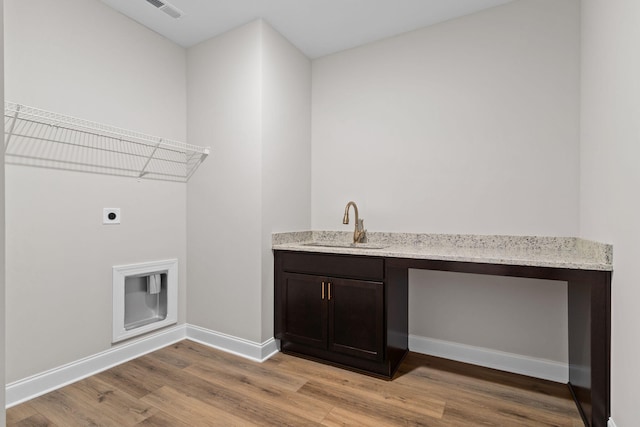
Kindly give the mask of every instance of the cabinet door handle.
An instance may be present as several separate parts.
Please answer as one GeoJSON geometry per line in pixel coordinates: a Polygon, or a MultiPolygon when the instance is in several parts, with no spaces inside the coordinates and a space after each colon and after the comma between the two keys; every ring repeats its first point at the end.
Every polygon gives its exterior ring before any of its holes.
{"type": "Polygon", "coordinates": [[[331,300],[331,282],[328,282],[328,300],[331,300]]]}
{"type": "Polygon", "coordinates": [[[326,299],[325,298],[325,283],[323,280],[322,285],[322,300],[326,299]]]}

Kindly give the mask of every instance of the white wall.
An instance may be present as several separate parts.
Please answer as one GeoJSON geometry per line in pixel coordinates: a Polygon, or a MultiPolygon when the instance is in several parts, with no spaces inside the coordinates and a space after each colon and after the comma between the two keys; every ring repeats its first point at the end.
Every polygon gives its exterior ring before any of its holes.
{"type": "Polygon", "coordinates": [[[582,89],[581,152],[581,234],[585,237],[612,243],[614,247],[612,297],[612,336],[611,385],[612,417],[618,427],[637,425],[639,415],[637,385],[640,381],[640,373],[637,368],[637,362],[640,358],[640,342],[637,337],[640,318],[637,305],[640,295],[637,266],[640,255],[638,244],[640,237],[640,204],[636,197],[640,180],[640,120],[640,86],[637,79],[640,74],[640,52],[637,47],[640,36],[640,2],[633,0],[616,0],[610,1],[582,0],[582,89]]]}
{"type": "MultiPolygon", "coordinates": [[[[539,359],[544,359],[564,363],[568,362],[567,285],[557,281],[489,276],[459,273],[417,270],[410,270],[409,317],[410,334],[420,337],[484,348],[539,359]]],[[[504,370],[510,370],[509,366],[504,366],[504,370]]]]}
{"type": "MultiPolygon", "coordinates": [[[[0,313],[0,415],[0,427],[6,426],[5,405],[5,388],[1,386],[5,383],[5,322],[5,229],[5,203],[4,205],[5,191],[4,162],[4,150],[0,156],[0,313]]],[[[4,5],[4,0],[0,0],[0,83],[0,100],[4,105],[4,27],[3,23],[4,5]]],[[[0,125],[0,129],[4,135],[4,120],[0,125]]]]}
{"type": "Polygon", "coordinates": [[[271,233],[277,232],[309,230],[311,226],[311,61],[264,21],[261,28],[262,44],[262,100],[262,220],[262,342],[273,337],[273,277],[273,256],[271,248],[271,233]]]}
{"type": "Polygon", "coordinates": [[[189,268],[188,323],[260,344],[272,336],[273,296],[272,258],[270,236],[272,231],[308,229],[310,221],[309,205],[310,93],[309,61],[264,22],[258,20],[188,49],[188,116],[189,142],[212,147],[212,155],[188,184],[188,258],[189,268]]]}
{"type": "Polygon", "coordinates": [[[188,279],[191,284],[188,296],[188,323],[256,342],[260,339],[261,299],[260,283],[261,275],[261,214],[260,79],[260,24],[256,21],[188,49],[188,138],[191,143],[212,146],[212,154],[188,183],[188,279]]]}
{"type": "MultiPolygon", "coordinates": [[[[185,321],[186,263],[186,188],[185,184],[151,181],[9,165],[6,169],[6,254],[7,381],[11,382],[111,348],[111,267],[115,265],[178,257],[180,265],[179,322],[185,321]],[[102,207],[121,207],[122,225],[102,226],[102,207]]],[[[186,137],[186,55],[184,50],[95,0],[10,0],[5,3],[5,83],[7,100],[181,141],[186,137]]]]}
{"type": "MultiPolygon", "coordinates": [[[[579,36],[579,4],[577,0],[523,0],[319,59],[313,61],[312,154],[312,225],[314,229],[351,230],[339,222],[347,200],[356,200],[369,231],[576,236],[578,232],[579,36]]],[[[564,362],[567,358],[566,288],[564,284],[469,277],[465,275],[412,272],[410,286],[410,334],[564,362]],[[491,314],[476,312],[478,307],[491,307],[491,314]],[[533,299],[538,309],[529,307],[533,299]]]]}

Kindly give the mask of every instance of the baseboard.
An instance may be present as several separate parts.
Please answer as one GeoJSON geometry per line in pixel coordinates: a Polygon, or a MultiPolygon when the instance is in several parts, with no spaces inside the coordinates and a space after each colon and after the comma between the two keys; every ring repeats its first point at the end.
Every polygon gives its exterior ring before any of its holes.
{"type": "Polygon", "coordinates": [[[257,343],[236,337],[213,331],[192,325],[187,325],[187,338],[205,345],[231,353],[254,361],[261,362],[265,361],[278,351],[276,341],[272,338],[262,343],[257,343]]]}
{"type": "MultiPolygon", "coordinates": [[[[217,349],[259,362],[265,361],[278,351],[276,342],[273,338],[261,343],[257,343],[192,325],[179,325],[117,346],[105,351],[51,370],[11,383],[6,385],[6,408],[11,407],[138,357],[185,339],[189,339],[217,349]]],[[[557,362],[439,340],[411,335],[409,339],[409,347],[411,351],[535,377],[563,383],[568,383],[568,365],[557,362]]],[[[608,421],[608,427],[617,427],[611,417],[608,421]]]]}
{"type": "Polygon", "coordinates": [[[612,418],[609,418],[608,422],[607,427],[617,427],[612,418]]]}
{"type": "Polygon", "coordinates": [[[409,335],[409,349],[415,352],[491,368],[562,383],[568,383],[568,364],[537,358],[528,357],[516,354],[498,351],[485,348],[466,345],[418,336],[409,335]]]}
{"type": "Polygon", "coordinates": [[[189,339],[217,349],[262,363],[278,351],[275,340],[271,339],[261,344],[191,325],[183,325],[168,328],[153,334],[121,344],[107,350],[51,370],[11,383],[6,385],[6,408],[12,407],[110,368],[185,339],[189,339]]]}
{"type": "Polygon", "coordinates": [[[178,325],[144,337],[114,347],[107,350],[79,360],[6,385],[5,403],[7,408],[11,407],[100,372],[153,351],[182,340],[186,338],[186,325],[178,325]]]}

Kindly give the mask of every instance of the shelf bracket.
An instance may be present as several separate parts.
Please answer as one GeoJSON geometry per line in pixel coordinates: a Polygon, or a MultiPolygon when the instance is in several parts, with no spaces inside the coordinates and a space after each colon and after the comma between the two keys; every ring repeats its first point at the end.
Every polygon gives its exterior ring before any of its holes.
{"type": "MultiPolygon", "coordinates": [[[[196,170],[204,161],[208,156],[210,152],[209,148],[204,148],[203,152],[201,153],[200,157],[187,173],[187,181],[189,180],[196,170]]],[[[192,156],[192,158],[195,154],[195,152],[192,156]]]]}
{"type": "Polygon", "coordinates": [[[154,148],[146,162],[141,171],[138,177],[140,178],[144,176],[147,173],[146,170],[149,164],[153,158],[160,145],[162,144],[163,140],[164,139],[160,139],[154,148]]]}
{"type": "Polygon", "coordinates": [[[5,154],[6,152],[8,147],[17,121],[18,116],[20,111],[21,105],[17,104],[16,109],[15,114],[14,114],[12,123],[8,132],[7,133],[7,137],[5,141],[5,154]]]}

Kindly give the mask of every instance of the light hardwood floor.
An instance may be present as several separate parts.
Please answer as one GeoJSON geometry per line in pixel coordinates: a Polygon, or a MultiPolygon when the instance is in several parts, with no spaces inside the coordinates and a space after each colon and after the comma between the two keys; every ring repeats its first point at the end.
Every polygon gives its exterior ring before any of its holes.
{"type": "Polygon", "coordinates": [[[280,353],[260,364],[186,340],[124,364],[7,410],[7,426],[190,426],[315,426],[544,426],[583,426],[580,417],[565,385],[549,382],[412,353],[408,355],[393,381],[382,380],[280,353]]]}

